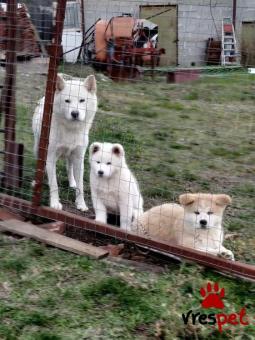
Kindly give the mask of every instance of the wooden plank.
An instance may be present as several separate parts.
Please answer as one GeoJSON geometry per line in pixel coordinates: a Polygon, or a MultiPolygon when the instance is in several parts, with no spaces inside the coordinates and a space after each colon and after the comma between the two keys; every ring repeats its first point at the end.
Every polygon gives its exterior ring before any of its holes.
{"type": "Polygon", "coordinates": [[[65,223],[61,221],[53,221],[55,222],[51,222],[38,225],[38,227],[42,228],[49,231],[55,232],[59,234],[63,234],[65,230],[65,223]]]}
{"type": "Polygon", "coordinates": [[[55,247],[75,253],[81,255],[86,255],[98,259],[108,256],[108,252],[104,250],[73,239],[56,233],[51,231],[46,230],[31,224],[30,224],[13,219],[12,220],[4,221],[0,222],[0,231],[6,231],[23,236],[28,237],[55,247]]]}
{"type": "Polygon", "coordinates": [[[24,218],[20,215],[16,213],[11,211],[4,208],[0,208],[0,220],[4,220],[15,219],[20,221],[24,221],[24,218]]]}

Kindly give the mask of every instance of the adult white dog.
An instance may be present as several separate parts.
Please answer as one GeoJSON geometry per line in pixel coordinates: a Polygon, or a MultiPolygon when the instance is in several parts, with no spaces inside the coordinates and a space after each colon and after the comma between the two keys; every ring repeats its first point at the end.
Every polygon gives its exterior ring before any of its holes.
{"type": "Polygon", "coordinates": [[[138,184],[134,176],[128,167],[125,158],[125,153],[122,145],[118,144],[104,143],[95,142],[90,147],[90,164],[91,168],[90,173],[90,183],[92,199],[97,221],[105,223],[107,222],[107,211],[120,213],[120,227],[125,230],[130,230],[131,222],[137,219],[143,212],[143,201],[138,184]]]}
{"type": "MultiPolygon", "coordinates": [[[[50,192],[50,207],[60,210],[63,208],[59,198],[56,170],[56,165],[57,161],[60,157],[64,157],[66,161],[69,182],[70,188],[76,188],[76,198],[75,202],[78,210],[85,211],[88,209],[84,200],[83,180],[84,168],[84,157],[89,141],[89,132],[97,109],[96,80],[93,75],[88,76],[83,82],[78,79],[74,79],[66,81],[58,74],[54,100],[47,158],[46,167],[50,192]]],[[[39,102],[34,114],[32,127],[34,135],[34,152],[37,157],[41,129],[45,97],[43,97],[39,102]]]]}

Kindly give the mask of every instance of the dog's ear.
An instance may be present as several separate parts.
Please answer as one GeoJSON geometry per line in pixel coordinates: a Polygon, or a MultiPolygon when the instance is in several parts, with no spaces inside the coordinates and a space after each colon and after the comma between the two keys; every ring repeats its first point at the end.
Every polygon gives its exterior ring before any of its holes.
{"type": "Polygon", "coordinates": [[[196,196],[195,194],[187,193],[185,194],[183,194],[179,196],[179,201],[181,205],[186,206],[192,204],[196,200],[196,196]]]}
{"type": "Polygon", "coordinates": [[[220,206],[226,206],[231,204],[232,202],[232,200],[230,196],[225,194],[217,194],[219,195],[215,195],[215,203],[220,206]]]}
{"type": "Polygon", "coordinates": [[[124,150],[122,145],[120,144],[113,144],[112,151],[113,154],[119,157],[123,157],[124,155],[124,150]]]}
{"type": "Polygon", "coordinates": [[[85,79],[84,84],[84,85],[88,92],[95,93],[96,93],[97,89],[96,79],[94,75],[90,75],[85,79]]]}
{"type": "Polygon", "coordinates": [[[60,74],[57,74],[56,86],[56,90],[58,91],[62,91],[63,90],[65,86],[65,82],[63,78],[60,74]]]}
{"type": "Polygon", "coordinates": [[[91,144],[89,151],[90,155],[91,155],[97,152],[98,150],[99,152],[100,146],[99,144],[95,142],[96,143],[91,144]]]}

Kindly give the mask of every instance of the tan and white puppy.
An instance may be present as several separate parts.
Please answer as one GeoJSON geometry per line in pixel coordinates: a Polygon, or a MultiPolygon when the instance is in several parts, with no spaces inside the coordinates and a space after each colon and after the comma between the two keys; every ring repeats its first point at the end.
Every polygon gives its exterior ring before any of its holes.
{"type": "Polygon", "coordinates": [[[92,199],[97,221],[105,223],[107,222],[107,211],[115,212],[120,214],[120,227],[125,230],[130,230],[131,222],[137,219],[143,212],[143,201],[138,184],[134,176],[128,167],[125,158],[125,153],[122,145],[118,144],[104,143],[95,142],[90,147],[90,183],[92,199]]]}
{"type": "MultiPolygon", "coordinates": [[[[61,157],[65,157],[70,187],[76,188],[76,205],[77,209],[84,211],[88,209],[84,200],[83,179],[84,169],[84,157],[89,141],[89,132],[97,109],[96,78],[92,75],[88,76],[84,81],[78,79],[74,79],[66,81],[58,74],[54,100],[48,150],[46,166],[50,191],[50,207],[57,209],[62,209],[62,204],[60,203],[59,196],[56,172],[56,166],[57,160],[61,157]]],[[[41,130],[43,113],[45,98],[43,97],[39,102],[34,114],[32,126],[34,135],[34,150],[35,156],[37,156],[41,130]]]]}
{"type": "Polygon", "coordinates": [[[153,238],[167,242],[173,242],[183,246],[210,253],[210,254],[223,256],[228,259],[234,260],[234,256],[231,250],[226,249],[223,245],[224,235],[222,223],[223,215],[225,209],[227,205],[231,204],[231,199],[228,195],[222,194],[217,195],[200,193],[194,194],[187,193],[179,196],[179,200],[180,204],[169,203],[154,207],[143,214],[138,220],[137,226],[132,229],[137,233],[143,234],[153,239],[153,238]]]}

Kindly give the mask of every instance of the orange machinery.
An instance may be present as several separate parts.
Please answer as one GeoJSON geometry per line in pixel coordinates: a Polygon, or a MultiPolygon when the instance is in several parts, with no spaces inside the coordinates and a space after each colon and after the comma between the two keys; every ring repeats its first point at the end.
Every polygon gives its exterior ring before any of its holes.
{"type": "Polygon", "coordinates": [[[157,41],[157,36],[158,26],[149,21],[142,19],[136,19],[130,16],[123,16],[119,17],[114,17],[108,21],[106,20],[100,20],[96,23],[94,36],[95,46],[95,62],[102,65],[106,65],[107,70],[111,77],[114,68],[116,74],[116,69],[125,69],[125,73],[121,73],[123,77],[135,77],[137,74],[138,66],[143,66],[145,63],[151,65],[152,68],[159,64],[160,56],[165,51],[162,49],[158,50],[156,47],[157,41]]]}

